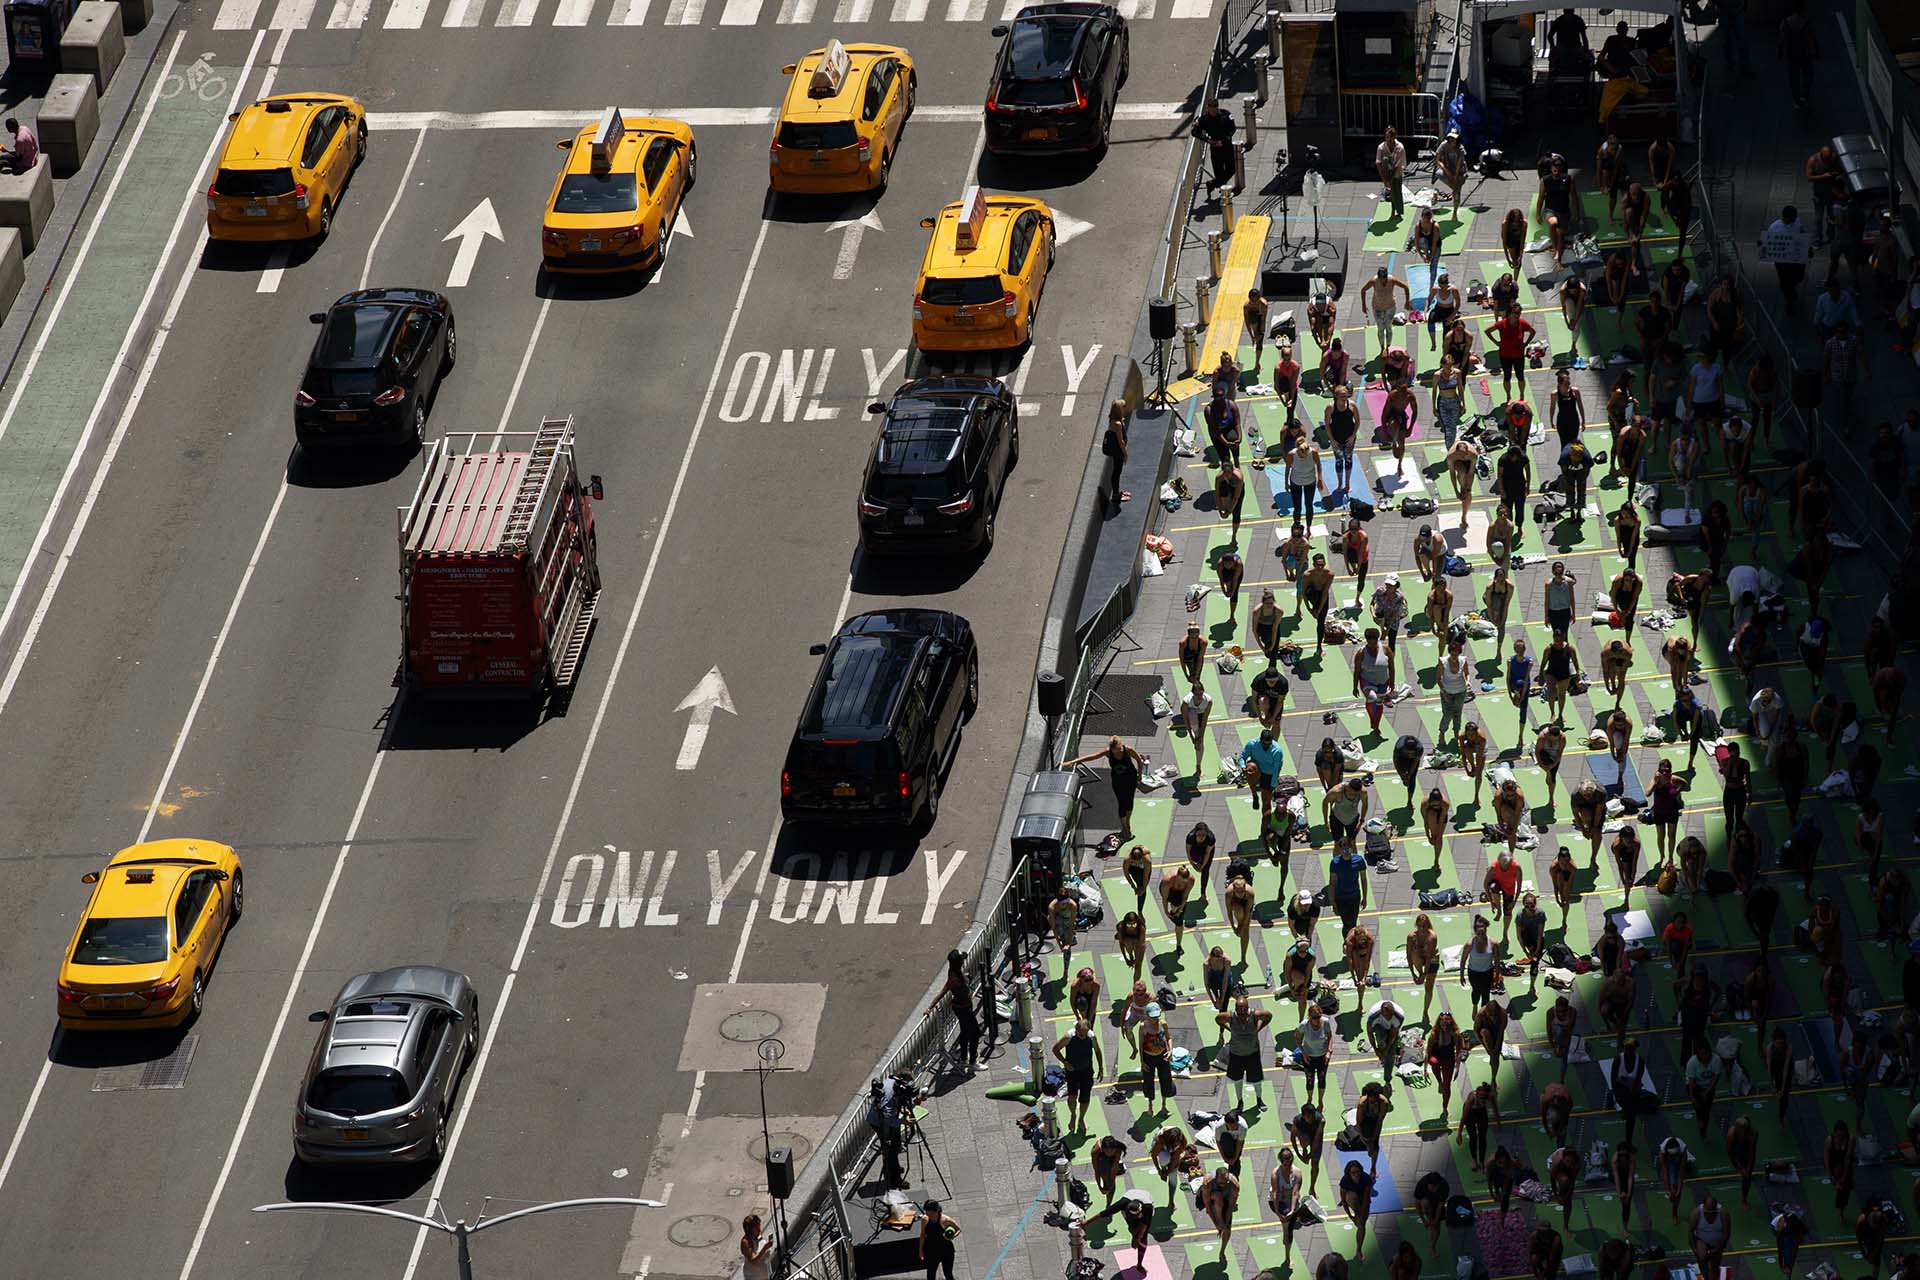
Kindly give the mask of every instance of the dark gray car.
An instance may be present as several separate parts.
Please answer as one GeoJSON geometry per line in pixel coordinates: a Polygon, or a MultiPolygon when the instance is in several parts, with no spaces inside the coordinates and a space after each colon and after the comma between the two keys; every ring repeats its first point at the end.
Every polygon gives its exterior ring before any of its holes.
{"type": "Polygon", "coordinates": [[[457,1088],[479,1045],[479,1001],[470,981],[464,974],[432,966],[405,966],[357,976],[344,985],[329,1010],[310,1014],[310,1021],[325,1024],[305,1071],[296,1103],[293,1136],[296,1158],[306,1164],[349,1165],[405,1164],[438,1161],[444,1153],[457,1088]]]}

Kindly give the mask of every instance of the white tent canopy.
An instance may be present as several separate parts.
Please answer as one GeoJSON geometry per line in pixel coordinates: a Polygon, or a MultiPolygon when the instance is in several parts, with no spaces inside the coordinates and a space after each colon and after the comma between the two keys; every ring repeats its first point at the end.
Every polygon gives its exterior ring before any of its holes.
{"type": "MultiPolygon", "coordinates": [[[[1484,41],[1485,26],[1490,21],[1530,14],[1554,15],[1571,6],[1542,3],[1538,0],[1469,0],[1470,36],[1467,81],[1468,90],[1483,103],[1486,99],[1484,41]]],[[[1685,0],[1627,0],[1609,7],[1609,15],[1640,15],[1652,21],[1672,18],[1676,45],[1676,97],[1684,133],[1688,92],[1684,44],[1685,0]]],[[[1589,38],[1596,46],[1605,40],[1605,33],[1590,31],[1589,38]]]]}

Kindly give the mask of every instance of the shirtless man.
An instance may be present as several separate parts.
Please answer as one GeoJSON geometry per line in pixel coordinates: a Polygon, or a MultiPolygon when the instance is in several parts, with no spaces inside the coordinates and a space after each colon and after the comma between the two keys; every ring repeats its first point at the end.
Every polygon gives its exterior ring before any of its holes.
{"type": "Polygon", "coordinates": [[[1616,699],[1614,705],[1617,709],[1622,705],[1634,656],[1631,646],[1623,639],[1613,638],[1603,647],[1600,660],[1604,689],[1616,699]]]}
{"type": "Polygon", "coordinates": [[[1176,933],[1176,952],[1184,944],[1185,910],[1196,882],[1193,872],[1184,862],[1163,873],[1159,888],[1160,903],[1167,920],[1174,925],[1176,933]]]}
{"type": "Polygon", "coordinates": [[[1445,456],[1445,465],[1456,496],[1461,504],[1460,528],[1466,528],[1477,476],[1477,464],[1481,451],[1475,442],[1462,437],[1457,439],[1445,456]]]}
{"type": "Polygon", "coordinates": [[[1423,912],[1416,917],[1415,928],[1406,937],[1405,950],[1410,971],[1415,982],[1423,988],[1423,1007],[1422,1020],[1430,1023],[1431,1004],[1441,965],[1439,940],[1428,916],[1423,912]]]}
{"type": "Polygon", "coordinates": [[[1590,841],[1590,868],[1596,868],[1603,834],[1606,797],[1601,786],[1590,777],[1583,780],[1570,791],[1569,799],[1576,831],[1590,841]]]}
{"type": "Polygon", "coordinates": [[[1240,965],[1245,966],[1247,962],[1256,892],[1244,877],[1235,874],[1230,881],[1223,895],[1226,916],[1230,927],[1238,939],[1240,947],[1240,965]]]}
{"type": "Polygon", "coordinates": [[[1570,1229],[1571,1210],[1577,1179],[1584,1162],[1580,1154],[1561,1145],[1551,1154],[1548,1167],[1549,1178],[1548,1183],[1553,1200],[1560,1205],[1563,1211],[1563,1228],[1570,1229]]]}
{"type": "Polygon", "coordinates": [[[1636,991],[1633,975],[1623,971],[1617,971],[1602,982],[1597,1002],[1597,1012],[1602,1022],[1615,1036],[1625,1037],[1636,997],[1636,991]]]}
{"type": "Polygon", "coordinates": [[[1311,565],[1302,575],[1301,588],[1308,610],[1316,622],[1316,656],[1324,650],[1326,622],[1331,602],[1331,593],[1334,576],[1323,553],[1314,553],[1311,565]]]}
{"type": "Polygon", "coordinates": [[[1497,1091],[1498,1086],[1497,1079],[1505,1033],[1510,1019],[1506,1006],[1495,1000],[1489,1000],[1474,1013],[1473,1026],[1481,1044],[1486,1050],[1489,1061],[1489,1079],[1497,1091]]]}
{"type": "Polygon", "coordinates": [[[1471,721],[1462,732],[1460,739],[1463,768],[1475,782],[1474,805],[1479,805],[1486,764],[1487,739],[1484,729],[1475,721],[1471,721]]]}
{"type": "Polygon", "coordinates": [[[1349,977],[1355,982],[1356,996],[1356,1013],[1364,1007],[1367,990],[1367,980],[1372,973],[1375,944],[1374,935],[1363,926],[1356,925],[1346,936],[1344,943],[1344,951],[1349,977]]]}
{"type": "Polygon", "coordinates": [[[1675,693],[1688,686],[1691,666],[1695,656],[1695,648],[1687,637],[1676,633],[1669,636],[1662,648],[1662,657],[1668,668],[1675,693]]]}
{"type": "Polygon", "coordinates": [[[1442,789],[1435,786],[1419,806],[1423,829],[1433,851],[1435,869],[1439,867],[1445,840],[1450,812],[1450,806],[1442,789]]]}

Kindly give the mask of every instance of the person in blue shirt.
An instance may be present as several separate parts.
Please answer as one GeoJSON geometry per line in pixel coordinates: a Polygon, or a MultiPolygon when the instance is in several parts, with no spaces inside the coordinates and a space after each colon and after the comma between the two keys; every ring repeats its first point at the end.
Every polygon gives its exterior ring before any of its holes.
{"type": "Polygon", "coordinates": [[[1351,932],[1356,925],[1359,913],[1366,908],[1368,901],[1368,881],[1365,858],[1349,844],[1332,858],[1329,867],[1329,882],[1334,907],[1342,922],[1342,937],[1351,932]]]}
{"type": "Polygon", "coordinates": [[[1257,739],[1249,742],[1243,747],[1239,760],[1243,768],[1251,764],[1257,772],[1250,782],[1256,797],[1263,826],[1268,818],[1274,789],[1284,764],[1284,752],[1271,727],[1263,728],[1257,739]]]}

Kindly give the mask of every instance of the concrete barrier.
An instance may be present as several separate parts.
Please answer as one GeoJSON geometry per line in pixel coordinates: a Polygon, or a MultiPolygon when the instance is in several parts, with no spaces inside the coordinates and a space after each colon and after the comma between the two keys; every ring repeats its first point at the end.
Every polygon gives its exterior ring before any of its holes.
{"type": "Polygon", "coordinates": [[[0,174],[0,227],[17,230],[21,252],[30,253],[53,212],[52,165],[43,140],[43,153],[31,171],[24,174],[0,174]]]}
{"type": "Polygon", "coordinates": [[[25,279],[25,266],[21,232],[11,227],[0,228],[0,313],[7,311],[23,287],[25,279]]]}
{"type": "Polygon", "coordinates": [[[153,10],[153,0],[113,0],[118,6],[121,12],[121,24],[123,33],[129,35],[139,32],[151,21],[153,10]]]}
{"type": "Polygon", "coordinates": [[[60,43],[62,66],[68,72],[92,74],[97,95],[104,95],[114,74],[124,57],[125,45],[120,6],[110,0],[82,0],[75,9],[60,43]]]}
{"type": "Polygon", "coordinates": [[[98,100],[94,76],[87,73],[65,73],[55,76],[41,106],[36,122],[40,144],[44,154],[64,177],[80,169],[99,128],[98,100]]]}

